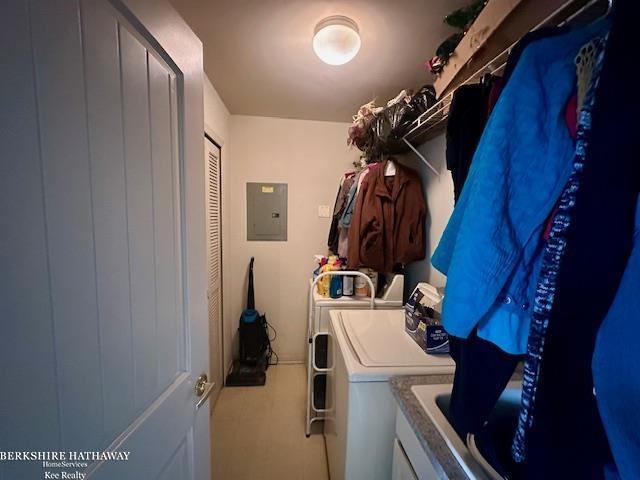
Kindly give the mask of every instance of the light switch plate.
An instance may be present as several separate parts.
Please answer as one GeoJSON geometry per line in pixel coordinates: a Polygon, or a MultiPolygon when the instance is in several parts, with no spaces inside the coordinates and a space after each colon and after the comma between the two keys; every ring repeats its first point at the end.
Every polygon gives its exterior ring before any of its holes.
{"type": "Polygon", "coordinates": [[[319,205],[318,208],[318,217],[323,218],[330,218],[331,216],[331,207],[328,205],[319,205]]]}

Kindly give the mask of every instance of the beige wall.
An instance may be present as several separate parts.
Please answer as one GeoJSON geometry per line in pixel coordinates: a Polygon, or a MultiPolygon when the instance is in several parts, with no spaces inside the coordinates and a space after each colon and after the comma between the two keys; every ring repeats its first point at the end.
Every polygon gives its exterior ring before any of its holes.
{"type": "Polygon", "coordinates": [[[206,75],[204,81],[205,131],[222,145],[222,210],[224,353],[225,372],[231,364],[239,316],[245,305],[247,264],[251,255],[256,256],[256,297],[258,310],[265,313],[279,334],[274,346],[282,361],[302,361],[305,357],[305,348],[307,281],[314,267],[312,257],[316,253],[325,253],[329,220],[317,217],[317,208],[319,204],[333,205],[340,175],[350,168],[352,161],[358,158],[357,152],[348,149],[346,142],[348,124],[231,115],[206,75]],[[288,242],[246,242],[246,197],[245,184],[252,181],[283,182],[289,184],[288,242]]]}
{"type": "Polygon", "coordinates": [[[218,144],[222,145],[229,140],[229,125],[230,113],[226,106],[220,97],[207,76],[204,74],[203,84],[204,96],[204,108],[205,130],[218,144]]]}
{"type": "MultiPolygon", "coordinates": [[[[333,205],[341,173],[350,169],[352,162],[358,158],[357,151],[350,150],[346,144],[348,124],[232,115],[230,121],[231,148],[222,156],[230,171],[223,185],[230,198],[223,208],[231,214],[231,219],[222,226],[230,234],[223,247],[225,304],[225,346],[236,333],[239,316],[245,305],[247,270],[250,257],[255,256],[256,303],[258,310],[267,314],[267,318],[277,331],[277,339],[273,346],[282,361],[301,361],[305,359],[308,284],[314,265],[312,255],[325,252],[330,219],[318,217],[318,205],[333,205]],[[288,240],[284,242],[247,242],[246,237],[246,182],[282,182],[288,184],[288,240]]],[[[225,354],[227,367],[230,358],[225,354]]]]}
{"type": "Polygon", "coordinates": [[[444,286],[447,278],[431,266],[430,259],[441,237],[453,210],[454,202],[453,184],[451,174],[446,167],[446,139],[444,133],[417,148],[440,173],[439,177],[432,172],[412,153],[407,154],[402,162],[418,171],[423,181],[423,186],[426,196],[428,215],[426,221],[426,258],[422,261],[413,263],[407,267],[405,283],[405,292],[411,292],[418,281],[425,281],[436,286],[444,286]]]}
{"type": "MultiPolygon", "coordinates": [[[[326,252],[326,240],[330,219],[318,218],[317,207],[322,204],[333,206],[340,175],[351,168],[351,162],[358,158],[357,152],[348,148],[345,141],[349,124],[231,115],[206,76],[204,82],[205,125],[207,133],[222,145],[223,271],[224,359],[226,372],[231,363],[239,316],[245,304],[248,258],[256,256],[256,297],[258,310],[265,313],[279,334],[274,346],[282,361],[300,361],[305,358],[308,279],[314,267],[312,255],[326,252]],[[246,242],[246,182],[283,182],[289,184],[288,242],[246,242]]],[[[422,178],[429,211],[427,219],[427,255],[424,261],[414,263],[407,268],[406,289],[410,291],[417,281],[427,281],[438,286],[444,285],[446,278],[432,267],[429,260],[453,209],[453,185],[445,164],[445,136],[441,135],[418,148],[441,172],[441,177],[434,176],[413,154],[406,155],[401,161],[419,172],[422,178]]]]}

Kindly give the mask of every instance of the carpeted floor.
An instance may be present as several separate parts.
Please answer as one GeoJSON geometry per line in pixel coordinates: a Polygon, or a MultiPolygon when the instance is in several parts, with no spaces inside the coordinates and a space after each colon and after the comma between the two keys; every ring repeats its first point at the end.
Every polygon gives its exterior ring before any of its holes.
{"type": "Polygon", "coordinates": [[[304,422],[305,416],[306,370],[304,365],[280,365],[269,368],[265,387],[231,387],[223,389],[214,409],[212,429],[213,480],[328,480],[325,445],[322,433],[317,433],[306,439],[304,422]]]}

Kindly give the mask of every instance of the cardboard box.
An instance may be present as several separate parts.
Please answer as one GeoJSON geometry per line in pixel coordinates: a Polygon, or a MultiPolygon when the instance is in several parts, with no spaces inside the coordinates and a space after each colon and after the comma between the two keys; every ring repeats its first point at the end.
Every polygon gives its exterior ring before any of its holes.
{"type": "Polygon", "coordinates": [[[449,353],[449,347],[448,336],[441,323],[440,307],[443,297],[436,288],[426,283],[419,283],[415,288],[405,306],[405,330],[410,337],[428,354],[445,354],[449,353]]]}

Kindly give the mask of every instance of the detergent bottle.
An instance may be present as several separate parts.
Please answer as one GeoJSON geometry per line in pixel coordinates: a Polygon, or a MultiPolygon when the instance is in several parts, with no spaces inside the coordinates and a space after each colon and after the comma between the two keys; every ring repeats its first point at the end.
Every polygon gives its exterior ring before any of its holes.
{"type": "MultiPolygon", "coordinates": [[[[330,297],[335,299],[343,296],[343,276],[339,275],[334,275],[330,277],[330,297]]],[[[342,263],[338,258],[334,263],[331,268],[332,271],[342,271],[342,263]]]]}

